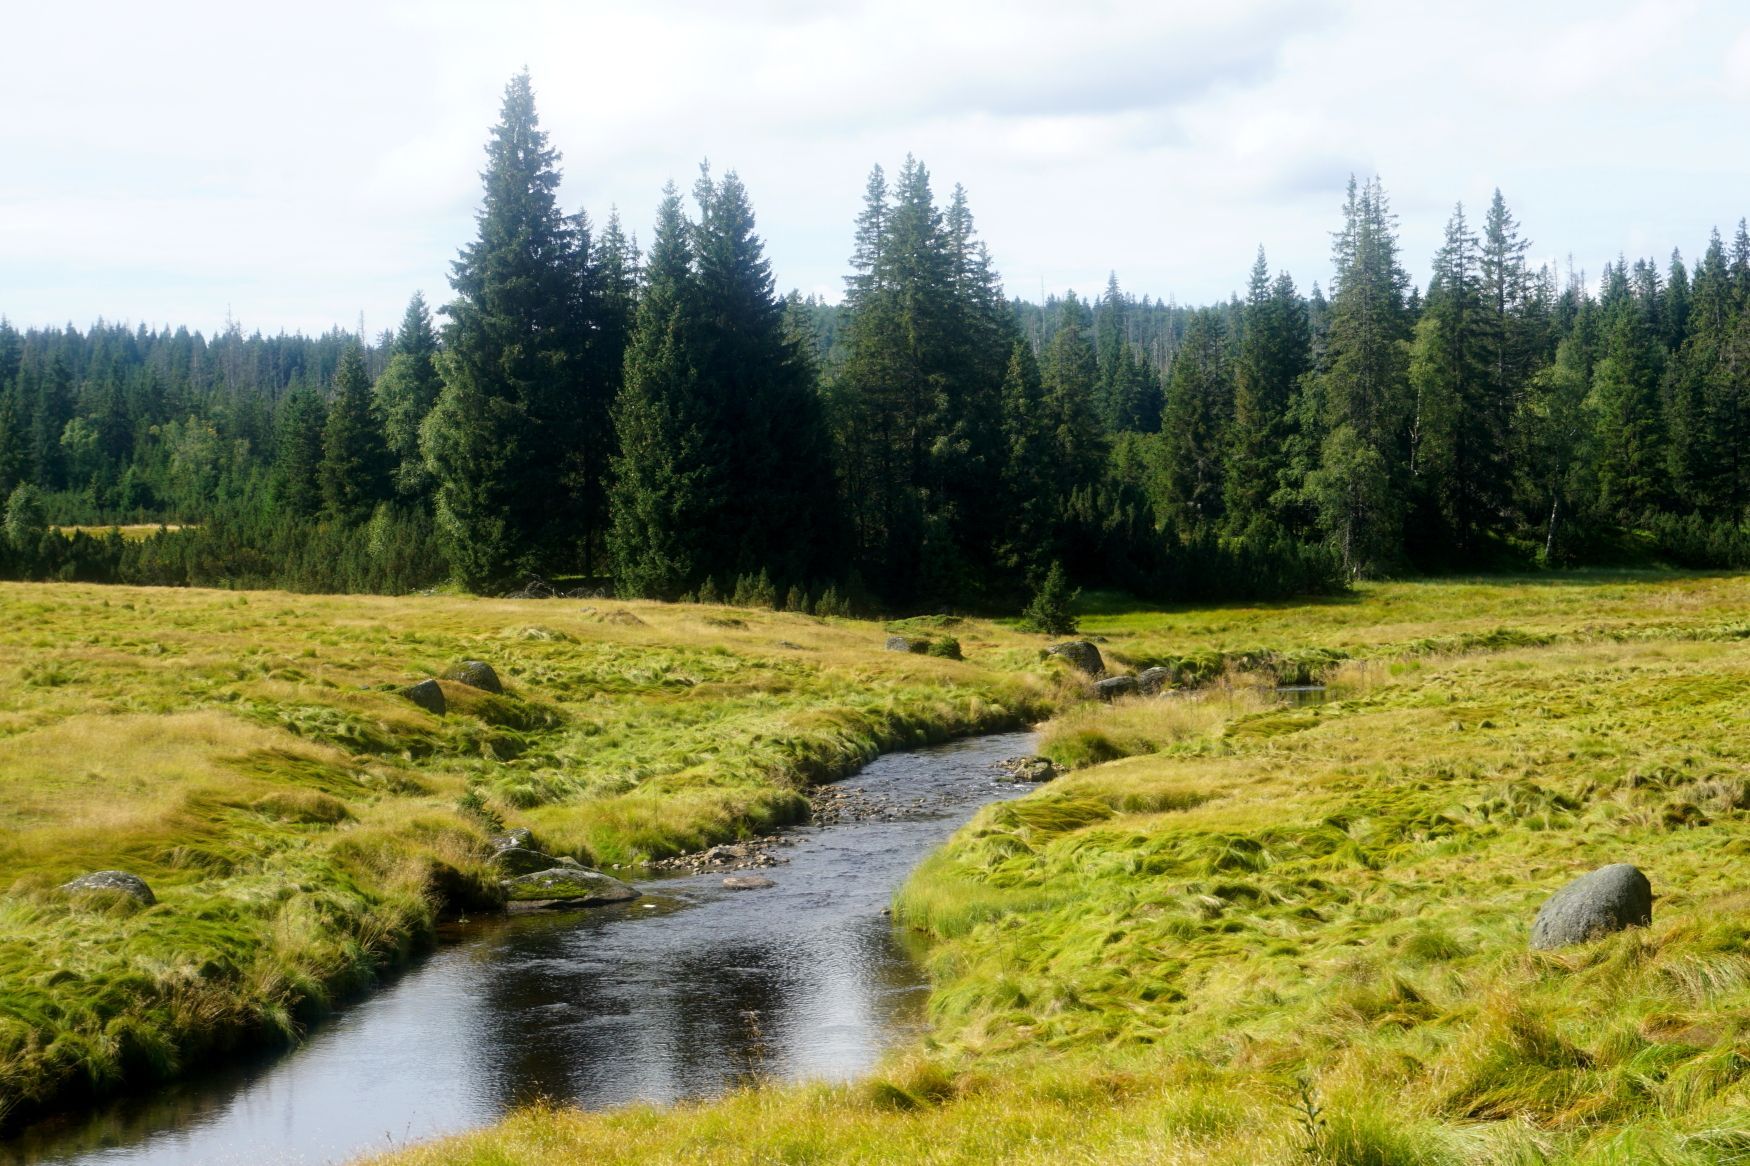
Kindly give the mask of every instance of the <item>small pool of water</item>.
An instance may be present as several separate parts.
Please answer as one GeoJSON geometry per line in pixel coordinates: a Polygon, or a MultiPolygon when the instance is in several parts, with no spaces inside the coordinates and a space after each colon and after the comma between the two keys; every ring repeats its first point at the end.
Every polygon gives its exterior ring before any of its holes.
{"type": "Polygon", "coordinates": [[[642,1100],[661,1102],[719,1093],[753,1072],[782,1079],[847,1079],[867,1072],[886,1049],[917,1030],[927,986],[883,910],[910,870],[985,802],[1017,796],[1031,788],[996,781],[995,761],[1034,750],[1033,734],[1013,732],[886,756],[842,784],[862,791],[859,821],[795,830],[785,865],[760,870],[778,885],[754,892],[727,890],[721,873],[642,881],[643,900],[611,908],[513,917],[454,928],[442,946],[384,989],[323,1024],[298,1049],[109,1105],[95,1113],[42,1123],[0,1145],[0,1164],[279,1166],[330,1163],[490,1122],[515,1106],[542,1099],[595,1108],[642,1100]]]}
{"type": "Polygon", "coordinates": [[[1279,686],[1270,690],[1275,698],[1293,707],[1324,704],[1327,696],[1326,685],[1295,685],[1293,686],[1279,686]]]}

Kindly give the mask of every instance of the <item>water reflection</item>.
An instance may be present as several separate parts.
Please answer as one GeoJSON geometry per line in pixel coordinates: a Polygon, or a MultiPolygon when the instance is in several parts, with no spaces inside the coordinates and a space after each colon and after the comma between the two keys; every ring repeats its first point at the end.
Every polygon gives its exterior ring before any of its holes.
{"type": "Polygon", "coordinates": [[[717,1093],[753,1071],[784,1079],[852,1077],[866,1071],[892,1042],[917,1028],[925,988],[881,910],[907,872],[980,804],[1026,790],[992,782],[991,762],[1032,749],[1028,734],[1009,734],[883,758],[849,781],[892,812],[876,820],[801,831],[788,863],[769,872],[778,886],[748,893],[726,890],[716,874],[643,883],[646,899],[596,912],[529,916],[456,929],[453,940],[388,988],[324,1025],[297,1051],[117,1104],[73,1122],[45,1123],[0,1146],[0,1163],[149,1166],[185,1163],[263,1165],[343,1162],[361,1153],[486,1123],[514,1106],[541,1098],[599,1108],[635,1100],[665,1101],[717,1093]]]}

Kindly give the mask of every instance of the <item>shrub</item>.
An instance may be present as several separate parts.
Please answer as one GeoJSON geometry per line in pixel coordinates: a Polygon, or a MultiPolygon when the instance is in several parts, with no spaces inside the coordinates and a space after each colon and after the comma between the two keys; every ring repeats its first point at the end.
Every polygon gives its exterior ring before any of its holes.
{"type": "Polygon", "coordinates": [[[1077,629],[1077,621],[1072,608],[1080,592],[1070,588],[1061,562],[1054,561],[1041,582],[1023,615],[1023,627],[1049,635],[1072,635],[1077,629]]]}

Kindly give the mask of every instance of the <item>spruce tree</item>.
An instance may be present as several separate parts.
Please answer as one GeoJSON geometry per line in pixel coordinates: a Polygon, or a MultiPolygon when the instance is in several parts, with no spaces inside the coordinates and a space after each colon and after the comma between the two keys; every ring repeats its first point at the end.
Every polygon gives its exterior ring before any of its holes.
{"type": "Polygon", "coordinates": [[[1221,521],[1224,490],[1223,470],[1229,447],[1229,429],[1233,407],[1233,389],[1224,349],[1223,324],[1215,309],[1195,312],[1174,360],[1168,384],[1161,428],[1162,516],[1171,528],[1187,538],[1211,534],[1221,521]]]}
{"type": "Polygon", "coordinates": [[[1310,340],[1305,307],[1286,271],[1272,281],[1262,246],[1251,272],[1233,371],[1234,409],[1224,489],[1225,522],[1230,533],[1265,535],[1282,523],[1273,500],[1288,466],[1292,425],[1290,408],[1298,380],[1306,370],[1310,340]]]}
{"type": "Polygon", "coordinates": [[[433,483],[419,445],[420,427],[434,405],[442,385],[436,369],[437,339],[423,294],[414,293],[396,336],[389,361],[373,390],[374,406],[392,462],[390,477],[396,492],[405,498],[424,497],[433,483]]]}
{"type": "Polygon", "coordinates": [[[422,449],[436,482],[438,529],[459,581],[472,588],[488,587],[524,573],[546,573],[575,567],[588,536],[589,497],[601,473],[587,455],[605,422],[604,387],[589,360],[589,338],[596,304],[585,221],[562,213],[557,203],[558,158],[538,124],[529,76],[514,77],[506,89],[500,121],[490,135],[477,237],[454,262],[440,371],[445,387],[422,427],[422,449]]]}
{"type": "Polygon", "coordinates": [[[618,594],[672,599],[699,586],[708,575],[702,544],[715,518],[723,481],[709,402],[700,398],[695,367],[698,292],[690,236],[678,193],[670,183],[660,206],[645,273],[646,281],[626,353],[624,379],[614,412],[617,445],[610,495],[609,560],[618,594]]]}
{"type": "Polygon", "coordinates": [[[360,348],[355,344],[347,349],[334,376],[333,390],[322,435],[322,456],[317,475],[325,516],[345,524],[358,524],[369,518],[376,504],[390,495],[388,451],[372,409],[371,387],[360,348]]]}
{"type": "Polygon", "coordinates": [[[277,512],[293,518],[312,518],[321,510],[323,500],[319,470],[323,457],[323,435],[327,411],[321,398],[311,389],[300,386],[282,400],[276,421],[276,441],[273,472],[273,495],[277,512]]]}

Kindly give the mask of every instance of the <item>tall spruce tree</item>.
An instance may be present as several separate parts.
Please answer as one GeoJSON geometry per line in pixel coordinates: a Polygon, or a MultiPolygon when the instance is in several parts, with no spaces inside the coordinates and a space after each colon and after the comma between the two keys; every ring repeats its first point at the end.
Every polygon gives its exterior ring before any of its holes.
{"type": "Polygon", "coordinates": [[[1408,380],[1406,343],[1410,323],[1405,301],[1409,280],[1398,260],[1394,217],[1377,178],[1361,184],[1351,179],[1344,211],[1344,227],[1335,235],[1333,259],[1336,273],[1330,302],[1321,389],[1326,434],[1316,474],[1309,475],[1308,488],[1325,530],[1351,574],[1365,574],[1383,565],[1399,552],[1403,508],[1402,479],[1407,463],[1408,380]]]}
{"type": "Polygon", "coordinates": [[[1264,250],[1260,247],[1250,277],[1233,372],[1234,408],[1224,492],[1225,522],[1230,533],[1264,536],[1279,530],[1283,520],[1274,501],[1289,461],[1292,426],[1290,407],[1299,378],[1306,371],[1310,339],[1305,306],[1286,271],[1271,280],[1264,250]]]}
{"type": "Polygon", "coordinates": [[[1223,515],[1224,469],[1230,442],[1229,431],[1233,408],[1233,389],[1225,349],[1225,327],[1218,309],[1208,309],[1194,313],[1176,354],[1167,386],[1161,429],[1162,517],[1180,534],[1194,538],[1215,532],[1223,515]]]}
{"type": "Polygon", "coordinates": [[[460,582],[475,589],[502,583],[521,573],[546,573],[573,568],[589,535],[590,498],[601,469],[589,460],[605,421],[605,387],[590,360],[589,341],[595,307],[586,222],[563,214],[556,201],[559,157],[539,127],[530,79],[524,72],[507,85],[499,124],[491,132],[477,236],[453,265],[454,300],[446,307],[445,347],[438,367],[445,386],[422,428],[422,449],[435,480],[439,532],[460,582]]]}

